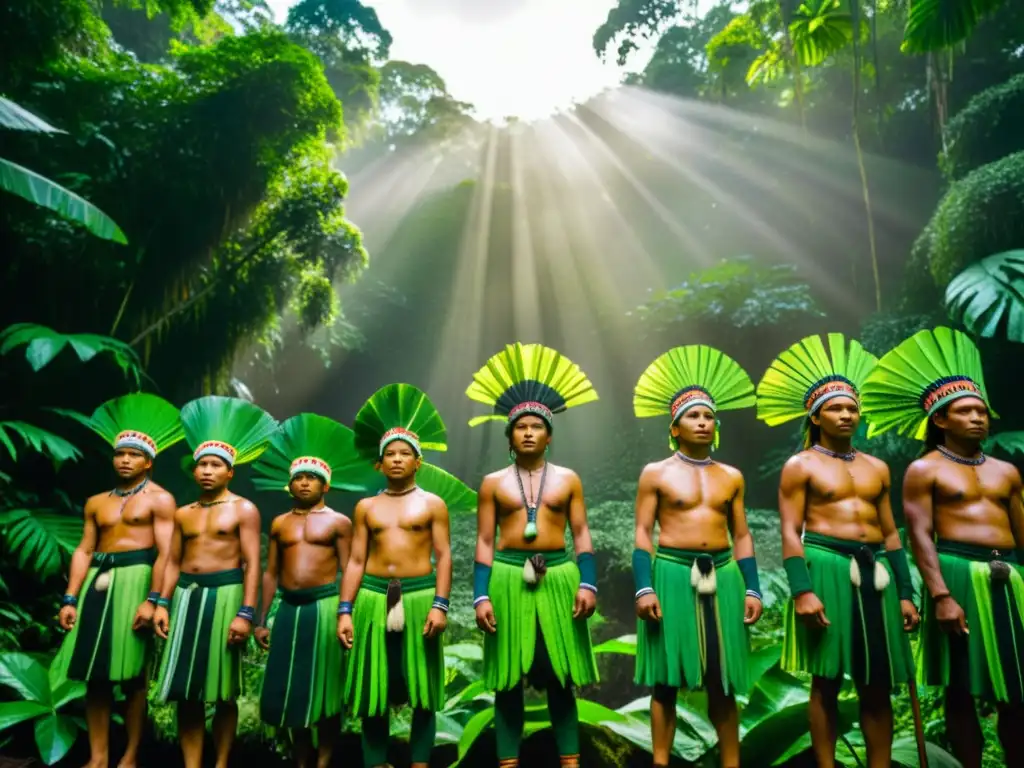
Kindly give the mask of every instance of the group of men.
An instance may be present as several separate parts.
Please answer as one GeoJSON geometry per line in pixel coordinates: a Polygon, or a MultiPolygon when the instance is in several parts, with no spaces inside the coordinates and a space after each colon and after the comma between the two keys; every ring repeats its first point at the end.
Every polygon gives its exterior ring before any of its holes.
{"type": "MultiPolygon", "coordinates": [[[[329,766],[343,711],[361,717],[364,765],[386,766],[392,707],[407,704],[413,709],[410,749],[413,768],[428,766],[444,692],[443,644],[452,578],[448,508],[476,508],[478,525],[473,582],[475,618],[484,635],[484,680],[494,697],[497,756],[501,768],[517,767],[524,724],[524,685],[545,692],[561,766],[579,766],[579,730],[574,688],[599,681],[587,620],[597,607],[596,567],[579,476],[546,460],[556,414],[598,398],[580,367],[548,347],[515,343],[494,356],[476,373],[466,395],[491,409],[469,423],[504,422],[511,465],[485,477],[477,494],[422,458],[425,451],[447,449],[445,425],[423,392],[407,384],[391,384],[371,396],[349,429],[321,416],[301,414],[280,425],[253,404],[232,398],[202,397],[180,410],[149,394],[130,395],[100,406],[90,424],[113,445],[117,487],[86,502],[83,539],[75,553],[59,622],[70,632],[57,660],[70,678],[88,681],[87,714],[93,768],[106,767],[113,684],[125,690],[128,743],[120,768],[136,766],[146,706],[150,626],[164,641],[157,679],[160,700],[178,702],[178,727],[186,768],[201,766],[207,704],[214,704],[213,737],[218,767],[226,766],[236,730],[242,647],[250,634],[269,652],[261,693],[261,719],[291,732],[297,765],[329,766]],[[294,507],[271,522],[260,605],[260,516],[254,505],[227,490],[236,465],[252,461],[258,488],[289,490],[294,507]],[[184,436],[191,448],[199,501],[181,507],[149,477],[155,455],[184,436]],[[331,488],[364,494],[350,518],[325,506],[324,495],[331,488]],[[384,488],[372,496],[367,467],[384,475],[384,488]],[[567,528],[572,534],[575,563],[564,547],[567,528]]],[[[955,754],[967,768],[981,765],[982,739],[974,702],[994,701],[1007,765],[1024,765],[1024,591],[1016,553],[1024,544],[1024,511],[1018,470],[981,452],[991,418],[977,350],[964,334],[941,328],[915,334],[879,360],[839,334],[803,339],[778,356],[757,386],[734,360],[700,344],[676,348],[653,361],[635,386],[634,409],[637,417],[669,416],[671,455],[642,469],[637,492],[634,555],[637,626],[636,682],[651,687],[653,765],[669,765],[679,689],[705,689],[723,767],[741,764],[736,696],[749,692],[748,630],[763,612],[753,541],[745,519],[743,474],[713,459],[720,411],[754,406],[769,426],[804,418],[805,447],[783,467],[779,495],[784,564],[793,596],[786,605],[782,668],[812,675],[809,729],[818,765],[835,765],[839,691],[845,678],[856,684],[869,766],[891,764],[892,690],[915,679],[946,689],[947,734],[955,754]],[[863,413],[870,437],[892,428],[925,442],[925,451],[906,473],[902,503],[922,583],[923,631],[916,665],[908,637],[920,620],[909,566],[894,519],[888,466],[851,445],[863,413]]]]}

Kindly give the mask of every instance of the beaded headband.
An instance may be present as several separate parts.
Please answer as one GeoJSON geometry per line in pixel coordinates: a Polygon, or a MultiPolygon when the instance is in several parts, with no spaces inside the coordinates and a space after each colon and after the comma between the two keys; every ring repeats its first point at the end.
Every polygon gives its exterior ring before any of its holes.
{"type": "Polygon", "coordinates": [[[532,401],[526,401],[516,405],[508,412],[508,423],[510,424],[520,417],[529,414],[535,415],[541,418],[550,426],[552,421],[553,415],[552,410],[540,402],[532,401]]]}
{"type": "Polygon", "coordinates": [[[139,450],[148,455],[151,459],[155,458],[157,451],[157,446],[155,441],[149,436],[144,433],[134,430],[126,430],[119,433],[116,438],[114,444],[114,449],[131,448],[139,450]]]}
{"type": "Polygon", "coordinates": [[[932,383],[921,396],[921,406],[929,416],[952,401],[965,397],[975,397],[986,402],[977,384],[970,378],[963,376],[954,376],[941,379],[932,383]]]}
{"type": "Polygon", "coordinates": [[[294,478],[297,474],[304,473],[310,473],[321,477],[325,482],[330,483],[331,477],[331,469],[329,465],[321,459],[310,456],[305,456],[295,459],[290,466],[290,478],[294,478]]]}
{"type": "Polygon", "coordinates": [[[825,402],[838,397],[849,397],[859,402],[859,395],[857,389],[850,380],[838,375],[834,375],[818,382],[805,394],[805,409],[812,414],[817,412],[825,402]]]}
{"type": "Polygon", "coordinates": [[[238,451],[232,446],[222,441],[203,441],[196,449],[193,455],[193,460],[197,462],[205,456],[212,455],[222,459],[230,466],[233,466],[238,451]]]}
{"type": "Polygon", "coordinates": [[[418,435],[411,431],[402,427],[395,427],[386,431],[381,438],[379,446],[379,452],[382,457],[386,446],[397,440],[401,440],[409,444],[413,449],[418,458],[422,453],[418,435]]]}
{"type": "Polygon", "coordinates": [[[699,405],[707,406],[714,414],[716,410],[716,404],[710,393],[698,386],[692,386],[683,389],[674,399],[670,407],[672,424],[676,423],[686,411],[699,405]]]}

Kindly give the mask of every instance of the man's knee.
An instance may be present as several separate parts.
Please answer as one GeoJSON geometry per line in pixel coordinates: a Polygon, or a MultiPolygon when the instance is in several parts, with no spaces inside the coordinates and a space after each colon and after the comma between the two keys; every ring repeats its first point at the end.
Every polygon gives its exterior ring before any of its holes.
{"type": "Polygon", "coordinates": [[[655,684],[652,694],[653,700],[663,705],[670,705],[676,702],[678,688],[660,684],[655,684]]]}
{"type": "Polygon", "coordinates": [[[871,710],[887,710],[891,709],[891,688],[887,685],[865,685],[857,686],[858,697],[863,708],[871,710]]]}
{"type": "Polygon", "coordinates": [[[828,678],[816,676],[812,678],[811,689],[812,693],[816,694],[825,700],[836,701],[842,686],[842,682],[841,678],[828,678]]]}

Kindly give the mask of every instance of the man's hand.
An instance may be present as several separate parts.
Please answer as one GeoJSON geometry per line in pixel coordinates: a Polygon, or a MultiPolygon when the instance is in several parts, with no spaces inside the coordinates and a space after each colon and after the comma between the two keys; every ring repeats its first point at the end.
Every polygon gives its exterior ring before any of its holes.
{"type": "Polygon", "coordinates": [[[637,600],[635,607],[638,618],[649,621],[660,622],[662,615],[658,598],[655,593],[649,593],[644,595],[637,600]]]}
{"type": "Polygon", "coordinates": [[[916,630],[920,621],[920,617],[916,608],[911,600],[904,599],[900,601],[903,624],[904,631],[909,632],[916,630]]]}
{"type": "Polygon", "coordinates": [[[814,627],[823,628],[831,625],[825,614],[824,606],[813,592],[806,592],[794,598],[794,606],[796,615],[809,626],[814,627]]]}
{"type": "Polygon", "coordinates": [[[486,633],[493,634],[496,632],[496,619],[493,610],[492,604],[489,600],[485,600],[477,605],[475,609],[477,626],[486,633]]]}
{"type": "Polygon", "coordinates": [[[353,646],[354,629],[351,614],[340,614],[338,619],[337,636],[342,645],[346,650],[350,650],[353,646]]]}
{"type": "Polygon", "coordinates": [[[938,598],[935,602],[935,617],[944,632],[957,635],[970,633],[962,607],[948,594],[938,598]]]}
{"type": "Polygon", "coordinates": [[[593,614],[596,609],[596,601],[597,597],[595,593],[589,589],[579,588],[576,594],[573,615],[573,619],[588,618],[593,614]]]}
{"type": "Polygon", "coordinates": [[[434,638],[440,635],[445,629],[447,625],[447,617],[445,613],[437,608],[432,608],[428,614],[423,631],[423,636],[427,638],[434,638]]]}
{"type": "Polygon", "coordinates": [[[137,609],[132,625],[132,629],[136,631],[144,628],[151,627],[155,610],[155,605],[146,599],[137,609]]]}
{"type": "Polygon", "coordinates": [[[748,594],[745,598],[744,625],[751,625],[758,621],[762,614],[763,610],[763,605],[761,600],[748,594]]]}
{"type": "Polygon", "coordinates": [[[169,614],[167,608],[162,606],[157,606],[154,611],[153,620],[154,631],[161,639],[167,639],[169,630],[169,614]]]}
{"type": "Polygon", "coordinates": [[[269,641],[270,631],[267,627],[256,627],[253,632],[254,637],[258,645],[265,650],[269,650],[270,645],[269,641]]]}
{"type": "Polygon", "coordinates": [[[232,621],[229,627],[228,638],[228,644],[237,644],[244,643],[248,638],[252,629],[252,625],[250,621],[241,617],[236,616],[232,621]]]}
{"type": "Polygon", "coordinates": [[[60,610],[58,616],[59,623],[62,629],[66,631],[71,631],[77,619],[77,607],[70,605],[65,605],[60,610]]]}

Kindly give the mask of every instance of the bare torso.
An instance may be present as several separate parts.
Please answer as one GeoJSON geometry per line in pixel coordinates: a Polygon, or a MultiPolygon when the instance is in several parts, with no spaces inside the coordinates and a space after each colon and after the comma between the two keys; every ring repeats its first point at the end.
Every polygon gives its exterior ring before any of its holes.
{"type": "Polygon", "coordinates": [[[275,518],[271,527],[271,535],[278,547],[279,559],[279,584],[284,589],[295,590],[318,586],[335,582],[341,565],[339,558],[339,539],[351,536],[352,524],[346,516],[329,508],[323,507],[304,514],[289,512],[275,518]]]}
{"type": "Polygon", "coordinates": [[[543,470],[536,470],[531,474],[524,470],[520,471],[523,486],[522,493],[516,477],[516,465],[491,474],[487,477],[496,484],[494,494],[495,508],[498,532],[497,550],[514,549],[543,551],[560,549],[565,546],[565,535],[575,474],[569,469],[548,463],[542,498],[537,500],[543,470]],[[523,536],[527,520],[527,511],[523,496],[524,491],[528,501],[537,504],[537,537],[528,542],[523,536]]]}
{"type": "Polygon", "coordinates": [[[369,536],[365,573],[382,578],[405,578],[427,575],[433,571],[431,556],[433,551],[432,536],[433,513],[430,504],[439,501],[438,497],[418,488],[405,495],[393,496],[383,493],[362,501],[368,506],[366,514],[366,524],[369,536]]]}
{"type": "Polygon", "coordinates": [[[241,567],[241,547],[240,534],[241,512],[244,505],[253,506],[248,500],[232,495],[228,500],[208,507],[201,506],[198,502],[179,508],[176,513],[176,522],[180,525],[182,541],[181,572],[193,574],[215,572],[241,567]]]}
{"type": "Polygon", "coordinates": [[[95,521],[97,532],[96,552],[121,552],[155,547],[154,527],[154,506],[169,501],[170,493],[150,480],[143,489],[133,496],[120,497],[105,493],[90,497],[87,506],[95,521]]]}
{"type": "Polygon", "coordinates": [[[658,499],[656,520],[660,529],[659,546],[692,550],[720,550],[730,547],[729,528],[730,506],[741,486],[740,473],[734,468],[717,462],[705,467],[689,465],[674,455],[651,465],[644,471],[652,472],[658,499]]]}
{"type": "Polygon", "coordinates": [[[805,526],[807,531],[845,540],[880,544],[884,538],[877,506],[885,493],[887,470],[883,462],[859,451],[851,462],[823,455],[815,451],[807,450],[798,455],[806,465],[809,478],[806,491],[805,526]]]}
{"type": "Polygon", "coordinates": [[[979,466],[969,466],[955,463],[933,450],[914,464],[924,464],[933,481],[934,532],[938,538],[997,549],[1013,550],[1016,545],[1010,519],[1010,500],[1015,486],[1016,470],[1011,464],[989,457],[979,466]]]}

